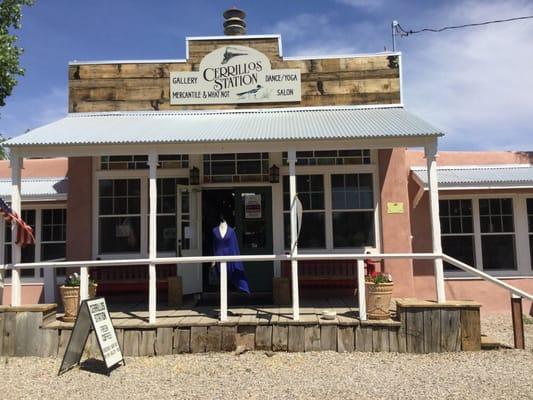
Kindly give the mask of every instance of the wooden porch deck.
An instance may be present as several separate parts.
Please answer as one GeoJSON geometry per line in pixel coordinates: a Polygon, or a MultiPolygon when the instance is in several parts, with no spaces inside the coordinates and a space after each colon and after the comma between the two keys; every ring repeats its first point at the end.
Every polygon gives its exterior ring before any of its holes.
{"type": "MultiPolygon", "coordinates": [[[[354,301],[353,297],[348,296],[344,297],[334,297],[318,300],[303,300],[300,307],[300,320],[295,322],[292,318],[292,308],[288,306],[282,307],[271,305],[256,305],[236,306],[228,308],[228,321],[219,321],[219,308],[211,306],[197,306],[191,301],[179,308],[160,307],[157,311],[156,324],[149,324],[147,307],[146,303],[113,303],[108,305],[113,324],[116,329],[141,329],[146,328],[207,326],[276,325],[336,325],[353,326],[361,324],[370,325],[377,325],[398,326],[400,322],[392,319],[377,321],[360,321],[357,307],[353,306],[354,301]],[[322,314],[325,310],[335,312],[337,316],[333,319],[323,319],[322,314]]],[[[42,327],[52,329],[72,329],[74,323],[61,321],[62,314],[57,312],[57,319],[48,322],[42,327]]]]}

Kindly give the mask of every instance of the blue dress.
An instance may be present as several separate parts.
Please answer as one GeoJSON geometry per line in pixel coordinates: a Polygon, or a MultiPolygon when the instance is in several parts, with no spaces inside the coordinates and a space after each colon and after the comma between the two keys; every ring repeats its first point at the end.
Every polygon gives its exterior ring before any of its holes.
{"type": "MultiPolygon", "coordinates": [[[[223,256],[240,255],[236,234],[233,228],[228,225],[226,234],[222,238],[220,233],[219,226],[212,229],[213,236],[213,256],[223,256]]],[[[246,278],[244,268],[242,262],[239,261],[235,262],[228,262],[227,264],[228,282],[231,282],[235,287],[244,292],[250,293],[248,282],[246,278]]],[[[217,268],[219,267],[219,263],[217,263],[217,268]]]]}

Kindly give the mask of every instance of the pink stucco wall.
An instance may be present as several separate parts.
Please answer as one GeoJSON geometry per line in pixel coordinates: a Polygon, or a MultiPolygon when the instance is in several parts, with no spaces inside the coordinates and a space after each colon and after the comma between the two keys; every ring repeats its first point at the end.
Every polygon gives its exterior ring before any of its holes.
{"type": "MultiPolygon", "coordinates": [[[[472,280],[446,280],[445,285],[447,299],[474,300],[483,304],[482,313],[510,313],[510,296],[507,291],[483,280],[472,280]]],[[[432,248],[430,215],[429,208],[429,197],[426,191],[416,205],[414,200],[420,186],[410,176],[408,185],[411,217],[410,222],[412,236],[412,247],[414,252],[430,252],[432,248]]],[[[470,165],[527,163],[531,162],[531,155],[526,153],[506,152],[439,152],[438,165],[470,165]]],[[[413,266],[414,282],[416,297],[427,299],[436,299],[433,265],[432,261],[415,261],[413,266]]],[[[507,189],[492,191],[485,190],[445,191],[440,191],[439,195],[454,194],[481,194],[496,193],[500,195],[512,193],[533,193],[533,189],[522,189],[518,190],[507,189]]],[[[529,293],[533,293],[533,277],[522,279],[505,279],[507,283],[522,289],[529,293]]],[[[407,151],[406,160],[409,166],[425,166],[426,162],[423,156],[423,152],[413,151],[407,151]]],[[[524,300],[524,312],[529,313],[533,312],[532,303],[524,300]]]]}
{"type": "MultiPolygon", "coordinates": [[[[411,237],[409,199],[407,190],[409,173],[406,161],[406,152],[402,147],[397,149],[379,150],[378,155],[380,189],[382,249],[383,253],[411,253],[411,237]],[[405,212],[401,214],[388,214],[387,209],[387,202],[403,202],[405,212]]],[[[394,296],[401,297],[411,297],[415,295],[413,277],[413,269],[411,260],[389,260],[384,263],[384,270],[392,275],[395,282],[394,296]]]]}
{"type": "MultiPolygon", "coordinates": [[[[471,300],[476,301],[482,304],[481,312],[485,314],[506,314],[510,313],[510,295],[508,291],[493,284],[480,279],[466,279],[464,280],[446,280],[445,285],[446,295],[447,299],[466,300],[471,300]]],[[[433,275],[427,276],[415,276],[415,290],[419,298],[435,300],[435,281],[433,275]]],[[[505,282],[529,293],[533,293],[533,279],[511,279],[504,279],[505,282]]],[[[533,305],[531,301],[523,300],[523,310],[525,314],[533,315],[533,305]]]]}
{"type": "MultiPolygon", "coordinates": [[[[21,294],[21,304],[35,304],[42,303],[44,298],[43,291],[43,285],[39,283],[34,284],[23,284],[21,294]]],[[[11,284],[6,284],[3,291],[2,301],[2,305],[11,304],[11,284]]]]}
{"type": "Polygon", "coordinates": [[[69,189],[67,205],[67,214],[70,222],[67,226],[67,238],[66,255],[68,260],[90,260],[92,257],[92,157],[73,157],[68,159],[69,171],[68,169],[69,189]]]}
{"type": "MultiPolygon", "coordinates": [[[[50,159],[25,159],[23,162],[22,177],[25,178],[34,177],[32,178],[41,177],[61,177],[67,175],[68,166],[68,162],[67,158],[52,158],[50,159]]],[[[11,171],[8,160],[0,160],[0,178],[11,178],[11,171]]]]}

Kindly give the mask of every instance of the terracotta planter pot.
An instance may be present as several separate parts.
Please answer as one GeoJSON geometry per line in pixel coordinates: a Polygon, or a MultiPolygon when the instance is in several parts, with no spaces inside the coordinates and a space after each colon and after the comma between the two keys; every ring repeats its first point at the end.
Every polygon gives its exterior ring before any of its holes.
{"type": "Polygon", "coordinates": [[[372,282],[366,282],[366,297],[367,315],[368,319],[379,320],[388,319],[390,316],[389,310],[392,297],[392,293],[394,285],[393,283],[384,283],[376,284],[372,282]]]}
{"type": "MultiPolygon", "coordinates": [[[[63,321],[67,322],[71,322],[75,321],[78,313],[80,301],[80,290],[79,286],[67,286],[63,285],[59,287],[64,310],[63,321]]],[[[97,284],[89,285],[89,298],[93,299],[96,295],[97,284]]]]}

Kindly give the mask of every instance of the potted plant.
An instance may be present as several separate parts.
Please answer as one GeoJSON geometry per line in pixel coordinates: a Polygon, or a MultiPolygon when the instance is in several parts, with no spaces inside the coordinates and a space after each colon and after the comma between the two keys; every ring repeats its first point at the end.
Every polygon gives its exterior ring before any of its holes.
{"type": "MultiPolygon", "coordinates": [[[[78,273],[71,274],[65,279],[65,283],[59,288],[64,310],[63,322],[71,322],[75,321],[78,313],[80,302],[80,278],[78,273]]],[[[97,285],[96,281],[89,276],[89,298],[94,298],[96,294],[97,285]]]]}
{"type": "Polygon", "coordinates": [[[367,275],[365,280],[366,296],[367,315],[369,319],[378,320],[388,319],[390,316],[389,309],[392,296],[393,286],[394,286],[391,274],[385,274],[374,270],[367,275]]]}

